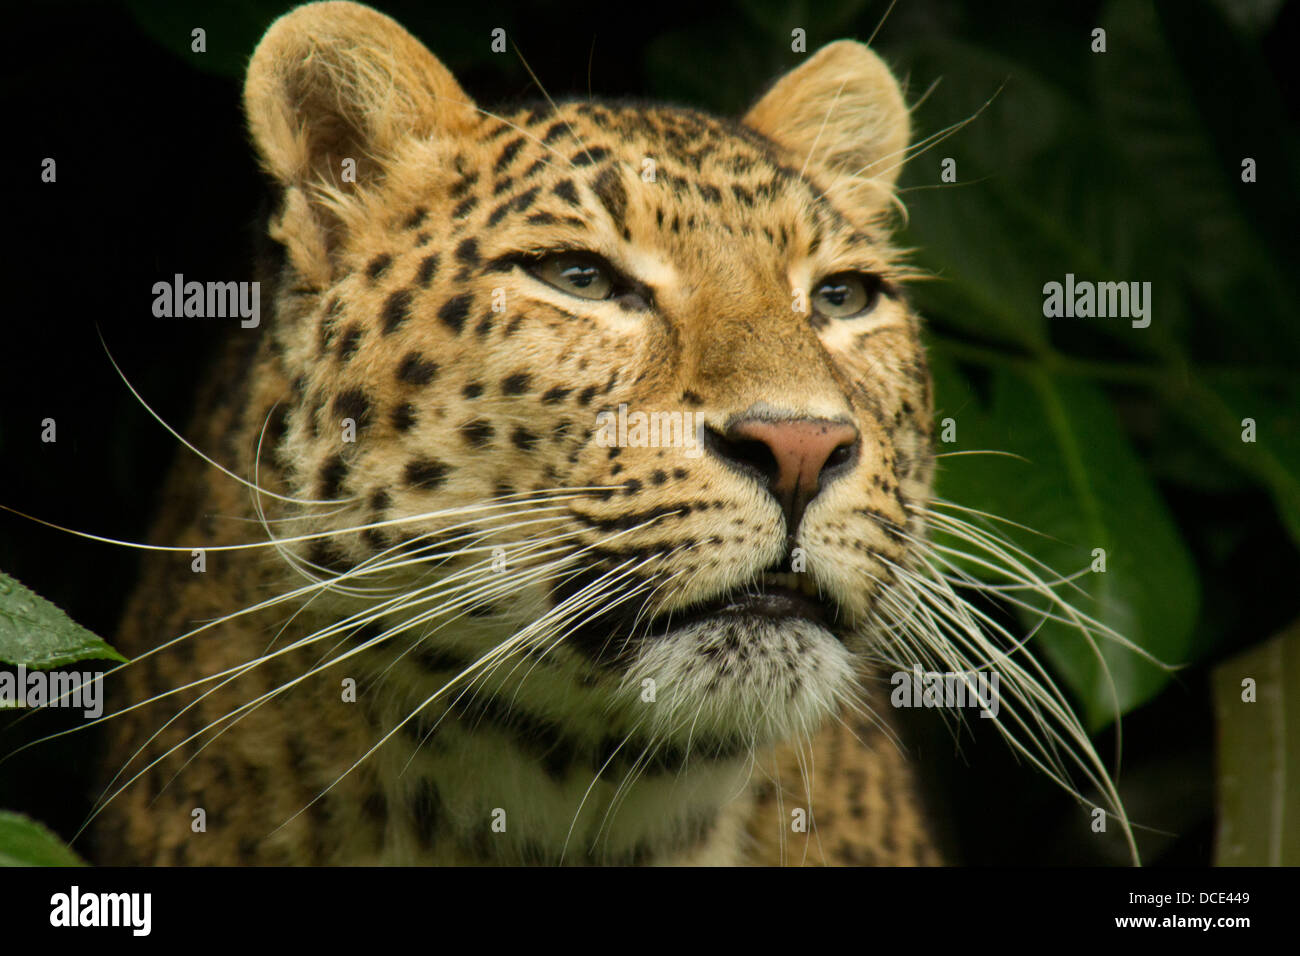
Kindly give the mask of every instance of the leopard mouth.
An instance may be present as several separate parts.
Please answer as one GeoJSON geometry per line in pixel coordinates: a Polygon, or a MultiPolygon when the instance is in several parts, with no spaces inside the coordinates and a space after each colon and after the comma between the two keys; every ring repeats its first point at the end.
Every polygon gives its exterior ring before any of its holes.
{"type": "Polygon", "coordinates": [[[822,594],[813,580],[807,576],[794,573],[765,572],[752,584],[685,607],[661,613],[649,622],[648,636],[660,636],[695,623],[726,617],[759,617],[770,621],[791,620],[804,620],[833,632],[837,622],[843,618],[842,610],[834,599],[822,594]]]}
{"type": "MultiPolygon", "coordinates": [[[[646,643],[668,639],[697,627],[730,621],[758,634],[775,626],[807,624],[820,629],[842,644],[848,635],[848,615],[838,600],[820,590],[809,575],[789,572],[779,568],[761,573],[754,581],[687,605],[662,611],[648,619],[633,608],[621,608],[603,612],[586,619],[572,628],[567,639],[583,649],[592,660],[605,665],[628,664],[635,658],[637,648],[646,643]]],[[[553,592],[557,599],[580,589],[589,577],[581,574],[553,592]]]]}

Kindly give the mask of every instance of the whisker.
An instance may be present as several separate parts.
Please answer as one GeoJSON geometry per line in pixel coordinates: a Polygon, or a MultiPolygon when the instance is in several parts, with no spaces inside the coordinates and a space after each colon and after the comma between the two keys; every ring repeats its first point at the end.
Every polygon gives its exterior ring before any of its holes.
{"type": "MultiPolygon", "coordinates": [[[[556,104],[544,87],[524,57],[517,44],[513,44],[515,52],[521,63],[552,109],[558,114],[559,110],[556,104]]],[[[583,153],[588,155],[588,150],[580,136],[567,120],[561,120],[569,132],[577,141],[583,153]]],[[[570,168],[577,168],[573,162],[569,160],[570,168]]]]}
{"type": "Polygon", "coordinates": [[[97,324],[96,331],[110,363],[128,389],[146,411],[170,434],[186,448],[207,463],[222,473],[254,491],[285,502],[304,505],[335,504],[338,500],[324,500],[302,499],[281,495],[259,488],[220,464],[193,445],[161,417],[143,398],[131,383],[114,358],[97,324]]]}

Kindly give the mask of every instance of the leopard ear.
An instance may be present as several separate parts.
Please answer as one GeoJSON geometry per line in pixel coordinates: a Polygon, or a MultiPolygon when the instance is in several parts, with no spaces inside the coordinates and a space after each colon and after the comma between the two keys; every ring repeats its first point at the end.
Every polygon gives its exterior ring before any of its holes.
{"type": "MultiPolygon", "coordinates": [[[[476,108],[443,64],[394,20],[363,5],[347,2],[322,2],[300,6],[276,20],[253,52],[244,87],[244,107],[252,135],[264,166],[285,190],[282,217],[312,215],[322,249],[297,249],[309,259],[331,247],[338,236],[337,207],[349,195],[381,181],[401,146],[414,140],[453,136],[471,127],[476,108]]],[[[298,221],[297,242],[307,241],[298,221]]],[[[279,231],[290,232],[286,222],[279,231]]]]}
{"type": "Polygon", "coordinates": [[[881,211],[890,200],[910,137],[910,118],[899,83],[881,59],[865,45],[844,39],[824,46],[807,61],[783,76],[747,113],[743,122],[790,152],[799,167],[815,174],[835,199],[869,217],[881,211]]]}

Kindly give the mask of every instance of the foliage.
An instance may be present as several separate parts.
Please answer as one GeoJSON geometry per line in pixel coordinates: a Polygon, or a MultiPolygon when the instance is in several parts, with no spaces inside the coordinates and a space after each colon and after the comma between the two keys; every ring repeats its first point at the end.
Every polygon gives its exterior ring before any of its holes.
{"type": "Polygon", "coordinates": [[[36,669],[54,668],[85,659],[125,661],[123,656],[97,636],[79,625],[60,609],[6,574],[0,571],[0,662],[36,669]]]}
{"type": "MultiPolygon", "coordinates": [[[[0,662],[36,669],[57,667],[83,660],[127,660],[106,642],[74,622],[61,610],[0,571],[0,662]]],[[[77,856],[46,828],[21,814],[0,810],[0,866],[70,866],[83,865],[77,856]]]]}
{"type": "Polygon", "coordinates": [[[84,866],[83,862],[53,834],[40,824],[20,814],[0,810],[0,866],[84,866]]]}

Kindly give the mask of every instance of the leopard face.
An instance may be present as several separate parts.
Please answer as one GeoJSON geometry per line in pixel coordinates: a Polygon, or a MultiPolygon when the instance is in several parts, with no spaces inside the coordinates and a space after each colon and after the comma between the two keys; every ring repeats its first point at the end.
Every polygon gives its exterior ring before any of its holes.
{"type": "Polygon", "coordinates": [[[283,476],[283,510],[297,521],[283,554],[321,588],[312,610],[357,626],[387,676],[417,702],[478,661],[474,679],[565,725],[739,748],[807,732],[852,695],[855,669],[877,644],[881,605],[925,536],[920,513],[931,484],[929,376],[903,287],[906,271],[889,241],[890,191],[908,139],[907,113],[897,83],[874,53],[847,40],[826,47],[781,80],[738,122],[677,108],[584,101],[549,103],[501,113],[478,109],[438,60],[391,20],[360,6],[330,3],[301,8],[275,24],[252,59],[245,98],[255,144],[282,197],[270,232],[285,250],[268,362],[266,399],[266,471],[283,476]],[[419,636],[396,649],[378,638],[400,632],[419,636]],[[657,420],[659,439],[633,429],[657,420]]]}

